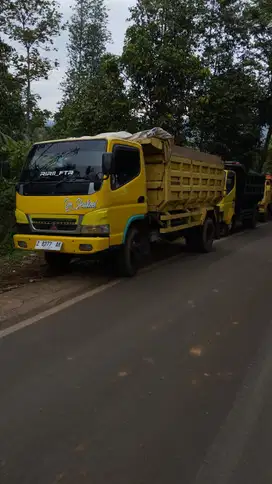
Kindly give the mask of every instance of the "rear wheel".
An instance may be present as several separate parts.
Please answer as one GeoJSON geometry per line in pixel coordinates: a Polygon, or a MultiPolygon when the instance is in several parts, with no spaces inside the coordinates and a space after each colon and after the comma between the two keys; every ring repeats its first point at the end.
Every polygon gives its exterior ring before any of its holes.
{"type": "Polygon", "coordinates": [[[231,221],[230,228],[230,232],[232,235],[235,231],[237,225],[235,216],[233,216],[231,221]]]}
{"type": "Polygon", "coordinates": [[[150,251],[150,244],[146,232],[137,227],[131,227],[127,235],[126,240],[123,246],[118,250],[116,262],[117,262],[117,270],[119,275],[126,277],[133,277],[138,272],[139,268],[143,265],[145,260],[149,257],[150,251]]]}
{"type": "Polygon", "coordinates": [[[212,218],[206,218],[205,222],[204,222],[203,226],[197,227],[191,230],[186,238],[187,246],[192,250],[200,252],[205,253],[211,252],[213,244],[215,237],[215,227],[214,222],[212,218]]]}
{"type": "Polygon", "coordinates": [[[263,223],[267,222],[268,218],[268,211],[260,213],[259,214],[259,221],[263,223]]]}
{"type": "Polygon", "coordinates": [[[44,256],[46,262],[50,268],[57,270],[62,270],[66,269],[69,265],[72,259],[72,255],[54,252],[45,252],[44,256]]]}
{"type": "Polygon", "coordinates": [[[231,229],[231,224],[227,225],[229,224],[224,223],[221,228],[221,235],[222,237],[226,237],[230,235],[231,229]]]}
{"type": "Polygon", "coordinates": [[[243,221],[243,227],[246,229],[255,229],[257,224],[257,211],[255,208],[252,213],[251,217],[244,220],[243,221]]]}

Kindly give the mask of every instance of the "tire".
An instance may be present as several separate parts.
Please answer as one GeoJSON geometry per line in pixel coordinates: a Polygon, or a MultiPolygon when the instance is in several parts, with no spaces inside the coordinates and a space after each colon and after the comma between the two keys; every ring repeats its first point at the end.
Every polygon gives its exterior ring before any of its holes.
{"type": "Polygon", "coordinates": [[[257,224],[257,211],[255,208],[252,214],[251,218],[243,220],[243,225],[244,229],[255,229],[257,224]]]}
{"type": "Polygon", "coordinates": [[[63,270],[67,269],[72,259],[72,255],[53,252],[45,252],[44,256],[46,262],[51,269],[59,270],[63,270]]]}
{"type": "Polygon", "coordinates": [[[233,216],[231,221],[230,228],[230,234],[233,234],[235,231],[237,227],[237,224],[235,216],[233,216]]]}
{"type": "Polygon", "coordinates": [[[263,223],[267,222],[268,218],[268,211],[261,213],[259,213],[259,221],[263,223]]]}
{"type": "Polygon", "coordinates": [[[231,231],[231,224],[229,225],[225,223],[224,223],[221,229],[221,236],[224,237],[224,238],[229,236],[231,231]]]}
{"type": "Polygon", "coordinates": [[[118,250],[116,259],[117,265],[117,271],[118,275],[125,277],[132,277],[136,275],[139,269],[143,265],[145,258],[149,257],[150,251],[150,246],[148,238],[144,231],[141,230],[136,227],[131,227],[127,235],[126,240],[123,246],[118,250]]]}
{"type": "Polygon", "coordinates": [[[214,239],[215,239],[215,228],[214,221],[210,218],[206,218],[205,222],[204,222],[203,226],[197,227],[190,232],[186,238],[186,241],[189,248],[195,251],[203,253],[208,253],[212,251],[214,239]]]}

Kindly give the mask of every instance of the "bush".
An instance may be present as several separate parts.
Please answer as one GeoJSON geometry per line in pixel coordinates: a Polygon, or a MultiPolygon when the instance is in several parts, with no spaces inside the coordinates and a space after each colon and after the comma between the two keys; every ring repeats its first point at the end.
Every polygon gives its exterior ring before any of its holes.
{"type": "Polygon", "coordinates": [[[15,218],[14,214],[15,208],[15,182],[9,181],[2,179],[0,182],[0,253],[5,252],[12,247],[12,233],[14,229],[15,225],[15,218]]]}
{"type": "Polygon", "coordinates": [[[0,176],[0,253],[1,255],[12,249],[12,236],[15,226],[15,218],[14,214],[15,210],[15,185],[19,177],[28,151],[30,147],[30,143],[27,141],[16,141],[6,136],[2,133],[0,133],[0,161],[8,161],[10,166],[11,178],[8,180],[0,176]]]}
{"type": "Polygon", "coordinates": [[[8,161],[10,165],[12,177],[18,179],[20,175],[22,169],[28,152],[32,144],[28,141],[16,141],[8,137],[4,137],[4,143],[0,144],[0,159],[3,161],[8,161]]]}

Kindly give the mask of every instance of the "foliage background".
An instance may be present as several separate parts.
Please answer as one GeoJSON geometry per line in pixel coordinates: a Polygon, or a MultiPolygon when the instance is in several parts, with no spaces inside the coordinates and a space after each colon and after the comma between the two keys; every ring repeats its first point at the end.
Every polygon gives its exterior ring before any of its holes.
{"type": "Polygon", "coordinates": [[[74,0],[71,18],[67,26],[63,24],[57,0],[1,0],[0,5],[0,162],[8,160],[11,170],[8,180],[0,174],[0,245],[10,248],[11,233],[14,226],[14,188],[30,145],[34,141],[45,139],[87,135],[114,130],[134,131],[159,125],[173,134],[177,144],[185,144],[204,151],[219,154],[224,160],[236,160],[261,171],[272,172],[272,0],[153,0],[136,0],[131,10],[122,53],[119,57],[106,52],[112,37],[108,29],[108,12],[105,0],[74,0]],[[64,29],[68,29],[69,39],[67,47],[68,67],[62,83],[62,92],[56,114],[39,109],[39,97],[32,92],[32,81],[48,78],[49,73],[59,65],[57,51],[55,61],[49,60],[47,53],[56,51],[54,42],[64,29]],[[20,51],[13,47],[19,43],[20,51]]]}

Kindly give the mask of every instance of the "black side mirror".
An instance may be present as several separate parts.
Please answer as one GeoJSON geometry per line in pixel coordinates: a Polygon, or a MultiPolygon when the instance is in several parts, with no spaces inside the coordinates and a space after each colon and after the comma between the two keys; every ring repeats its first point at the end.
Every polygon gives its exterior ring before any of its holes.
{"type": "Polygon", "coordinates": [[[102,181],[100,180],[96,181],[93,182],[94,191],[96,192],[100,190],[102,183],[102,181]]]}
{"type": "Polygon", "coordinates": [[[102,169],[103,175],[108,176],[112,173],[113,165],[113,154],[111,153],[103,153],[102,162],[102,169]]]}
{"type": "Polygon", "coordinates": [[[10,178],[11,176],[11,172],[10,165],[8,161],[0,161],[0,179],[1,177],[6,178],[10,178]]]}

